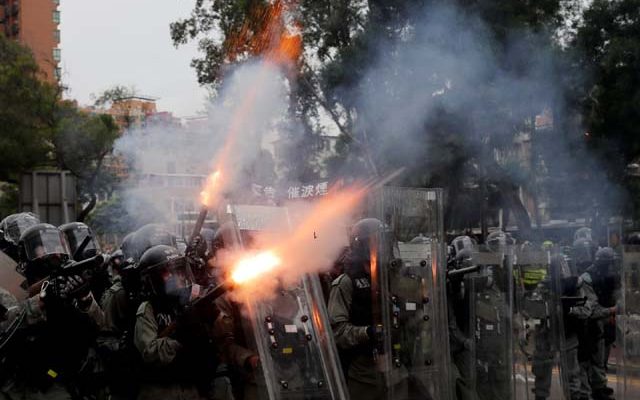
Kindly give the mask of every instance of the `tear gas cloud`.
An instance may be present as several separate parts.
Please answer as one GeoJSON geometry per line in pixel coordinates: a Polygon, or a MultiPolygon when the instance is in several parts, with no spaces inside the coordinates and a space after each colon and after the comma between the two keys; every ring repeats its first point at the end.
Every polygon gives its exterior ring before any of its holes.
{"type": "MultiPolygon", "coordinates": [[[[403,185],[434,185],[429,173],[459,160],[465,179],[481,174],[494,181],[510,181],[514,185],[536,190],[535,172],[551,177],[548,191],[564,203],[553,208],[572,209],[577,216],[586,209],[611,209],[617,207],[620,199],[595,158],[586,152],[581,123],[569,109],[569,79],[578,83],[583,77],[566,75],[558,46],[547,46],[546,35],[522,30],[510,30],[503,41],[497,43],[494,33],[478,17],[450,6],[431,6],[420,12],[403,31],[400,39],[391,41],[381,38],[373,50],[372,62],[358,84],[348,88],[338,88],[335,93],[348,105],[358,112],[352,129],[358,137],[365,138],[378,170],[386,170],[392,167],[408,166],[403,185]],[[531,165],[534,171],[523,172],[523,160],[514,150],[514,137],[530,131],[533,145],[531,165]],[[537,131],[531,129],[536,116],[546,111],[550,112],[554,127],[537,131]],[[495,167],[482,170],[480,163],[495,167]]],[[[446,181],[449,170],[442,172],[446,181]]],[[[436,181],[436,185],[450,182],[436,181]]]]}
{"type": "MultiPolygon", "coordinates": [[[[534,117],[546,108],[552,109],[556,118],[565,112],[564,86],[554,55],[531,32],[512,32],[500,60],[495,55],[492,35],[479,19],[450,7],[431,7],[413,21],[401,38],[393,42],[382,40],[374,50],[373,62],[356,87],[338,89],[347,106],[357,110],[354,129],[355,133],[366,132],[373,157],[383,171],[400,166],[409,166],[409,176],[430,162],[424,158],[433,142],[434,132],[428,129],[430,123],[443,115],[455,115],[461,122],[454,126],[463,137],[463,143],[456,148],[439,148],[440,157],[456,159],[455,151],[475,153],[477,159],[487,155],[485,138],[500,132],[516,133],[525,119],[534,117]]],[[[238,66],[229,74],[207,110],[208,122],[201,129],[186,133],[182,130],[153,125],[128,131],[116,144],[116,149],[133,167],[134,175],[167,172],[167,160],[174,163],[176,172],[208,175],[220,167],[225,178],[224,192],[250,186],[261,169],[254,166],[261,153],[263,144],[280,131],[295,129],[296,125],[286,118],[290,83],[277,66],[264,60],[256,60],[238,66]]],[[[364,195],[359,188],[330,196],[305,210],[294,209],[299,218],[294,220],[291,234],[273,238],[266,234],[258,236],[258,244],[276,252],[284,261],[279,278],[292,283],[302,275],[329,269],[346,242],[345,228],[358,201],[364,195]]],[[[561,170],[576,170],[587,164],[574,160],[564,133],[554,132],[550,145],[561,152],[555,160],[561,170]]],[[[159,205],[158,197],[132,184],[126,195],[126,203],[134,205],[144,200],[159,205]]],[[[275,287],[263,279],[249,285],[251,290],[268,293],[275,287]]],[[[194,191],[193,202],[198,203],[198,189],[194,191]]]]}
{"type": "MultiPolygon", "coordinates": [[[[151,188],[141,183],[139,178],[157,174],[192,174],[204,176],[213,171],[221,157],[220,153],[227,143],[230,135],[234,136],[232,144],[225,155],[224,176],[228,193],[248,185],[254,178],[248,174],[253,170],[261,170],[255,165],[260,156],[262,143],[273,135],[272,127],[283,117],[286,109],[286,84],[278,69],[261,62],[243,64],[232,72],[214,100],[208,105],[206,124],[186,130],[182,127],[151,123],[144,127],[129,129],[115,144],[115,152],[123,157],[131,169],[131,180],[125,183],[124,201],[130,211],[137,209],[140,203],[153,205],[165,216],[171,215],[171,205],[165,188],[151,188]],[[248,97],[253,100],[248,104],[248,97]]],[[[197,194],[202,188],[193,186],[194,195],[191,203],[198,204],[197,194]]],[[[167,220],[161,222],[176,222],[167,220]]]]}

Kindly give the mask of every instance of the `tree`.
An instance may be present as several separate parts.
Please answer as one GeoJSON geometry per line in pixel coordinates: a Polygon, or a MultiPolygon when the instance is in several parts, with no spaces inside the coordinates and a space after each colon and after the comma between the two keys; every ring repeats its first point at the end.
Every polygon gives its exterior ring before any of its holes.
{"type": "Polygon", "coordinates": [[[115,178],[105,166],[105,160],[112,152],[114,142],[120,132],[112,116],[104,114],[88,114],[75,108],[72,104],[64,103],[60,107],[60,120],[53,141],[59,166],[72,172],[78,179],[78,184],[81,198],[86,204],[77,217],[78,221],[83,221],[95,206],[97,201],[97,195],[101,192],[107,191],[115,183],[115,178]]]}
{"type": "Polygon", "coordinates": [[[640,108],[640,29],[640,0],[595,0],[584,14],[584,21],[577,34],[574,43],[579,55],[577,69],[589,71],[590,75],[581,91],[590,145],[600,152],[610,169],[610,177],[619,182],[625,177],[625,170],[629,163],[636,161],[640,156],[640,108]]]}
{"type": "Polygon", "coordinates": [[[0,180],[16,180],[20,172],[40,165],[47,164],[50,160],[49,153],[51,149],[49,141],[53,130],[53,120],[54,110],[57,98],[57,89],[51,85],[41,80],[39,69],[30,50],[0,34],[0,155],[0,180]]]}
{"type": "MultiPolygon", "coordinates": [[[[446,226],[452,228],[459,196],[467,198],[464,187],[477,186],[481,221],[493,207],[512,211],[525,237],[530,236],[531,221],[518,193],[524,172],[514,163],[496,160],[496,154],[508,153],[516,136],[524,132],[533,133],[533,119],[546,107],[562,109],[562,99],[540,94],[546,90],[556,93],[546,74],[559,72],[553,60],[559,51],[555,35],[564,20],[560,0],[525,1],[473,0],[444,1],[440,0],[371,0],[367,1],[303,0],[296,9],[296,16],[303,31],[305,50],[292,99],[292,116],[302,123],[302,137],[310,143],[320,131],[317,121],[321,114],[328,115],[340,130],[339,154],[331,160],[330,171],[355,171],[369,175],[407,166],[404,185],[444,187],[448,192],[446,226]],[[411,46],[419,46],[421,36],[434,55],[414,66],[401,57],[413,57],[411,46]],[[414,114],[404,114],[414,124],[408,129],[389,126],[390,112],[410,108],[414,114]],[[478,52],[491,67],[463,70],[467,61],[458,54],[476,57],[478,52]],[[421,105],[412,100],[421,93],[439,93],[421,105]],[[382,99],[378,110],[366,104],[371,98],[382,99]],[[440,61],[446,57],[458,60],[451,67],[440,61]],[[442,15],[451,22],[448,26],[431,15],[442,15]]],[[[265,2],[198,1],[190,18],[171,24],[172,37],[176,46],[199,38],[202,57],[193,61],[201,83],[215,83],[220,80],[226,65],[237,60],[227,56],[228,44],[237,44],[238,33],[253,29],[252,10],[265,2]]]]}

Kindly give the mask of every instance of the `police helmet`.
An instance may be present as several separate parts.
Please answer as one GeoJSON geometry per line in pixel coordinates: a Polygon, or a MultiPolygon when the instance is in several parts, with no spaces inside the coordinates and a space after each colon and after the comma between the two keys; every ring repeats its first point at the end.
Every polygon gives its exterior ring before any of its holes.
{"type": "Polygon", "coordinates": [[[20,270],[25,276],[30,285],[44,278],[50,274],[52,268],[60,266],[68,261],[71,257],[69,246],[63,233],[58,228],[49,224],[41,223],[32,226],[23,232],[19,240],[19,245],[21,265],[20,270]]]}
{"type": "Polygon", "coordinates": [[[12,214],[0,221],[0,249],[17,262],[20,262],[19,257],[18,242],[23,232],[30,227],[41,222],[35,214],[28,212],[23,213],[12,214]]]}
{"type": "Polygon", "coordinates": [[[95,256],[100,253],[100,248],[91,229],[85,224],[81,222],[72,222],[60,226],[59,228],[65,235],[70,248],[70,254],[74,257],[75,261],[81,261],[95,256]],[[87,237],[91,238],[88,241],[88,242],[80,254],[76,254],[77,251],[87,237]]]}
{"type": "Polygon", "coordinates": [[[453,239],[451,243],[455,250],[456,254],[464,249],[473,249],[473,248],[476,244],[475,240],[470,237],[465,235],[466,236],[459,236],[453,239]]]}
{"type": "Polygon", "coordinates": [[[587,267],[593,263],[596,251],[596,245],[591,240],[584,238],[575,240],[572,247],[572,259],[577,267],[581,270],[587,267]]]}
{"type": "Polygon", "coordinates": [[[500,230],[490,233],[487,237],[486,242],[487,246],[491,251],[496,252],[505,252],[507,248],[515,242],[509,233],[506,233],[500,230]]]}
{"type": "Polygon", "coordinates": [[[610,247],[604,247],[597,250],[595,254],[595,263],[594,263],[599,270],[604,270],[614,263],[616,256],[614,250],[610,247]]]}
{"type": "Polygon", "coordinates": [[[191,299],[194,279],[188,263],[185,257],[181,255],[175,247],[164,245],[157,245],[146,250],[140,259],[137,268],[147,294],[152,298],[165,302],[165,304],[177,306],[186,306],[191,299]]]}
{"type": "Polygon", "coordinates": [[[587,227],[582,227],[578,229],[577,229],[574,234],[574,241],[581,239],[586,239],[592,241],[593,241],[592,233],[592,229],[587,227]]]}
{"type": "Polygon", "coordinates": [[[381,236],[384,232],[384,225],[380,220],[373,218],[366,218],[359,221],[351,227],[350,236],[350,243],[353,256],[360,259],[369,259],[371,250],[372,241],[377,240],[381,240],[381,236]]]}

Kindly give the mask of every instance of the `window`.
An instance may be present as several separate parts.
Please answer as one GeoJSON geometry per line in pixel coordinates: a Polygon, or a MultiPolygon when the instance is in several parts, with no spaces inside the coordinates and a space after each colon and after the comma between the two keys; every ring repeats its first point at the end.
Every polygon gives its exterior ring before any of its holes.
{"type": "Polygon", "coordinates": [[[61,50],[57,48],[53,49],[53,59],[57,62],[59,62],[61,59],[61,50]]]}
{"type": "Polygon", "coordinates": [[[53,11],[53,22],[57,24],[61,23],[60,22],[60,12],[58,11],[53,11]]]}
{"type": "Polygon", "coordinates": [[[60,30],[56,29],[58,30],[54,30],[53,34],[54,36],[54,40],[57,42],[55,43],[60,43],[61,33],[60,35],[60,30]]]}
{"type": "Polygon", "coordinates": [[[61,80],[62,72],[61,68],[57,67],[54,72],[56,80],[61,80]]]}
{"type": "Polygon", "coordinates": [[[59,5],[60,4],[60,0],[53,0],[53,3],[57,5],[59,5]]]}

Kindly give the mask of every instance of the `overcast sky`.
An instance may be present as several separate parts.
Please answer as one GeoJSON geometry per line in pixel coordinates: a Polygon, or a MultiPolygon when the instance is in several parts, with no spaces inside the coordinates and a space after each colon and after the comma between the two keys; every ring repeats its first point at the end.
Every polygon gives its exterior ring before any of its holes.
{"type": "Polygon", "coordinates": [[[195,43],[175,49],[170,40],[169,23],[190,13],[194,0],[62,0],[60,6],[63,83],[69,87],[67,97],[77,99],[83,106],[91,103],[90,95],[118,84],[134,86],[138,94],[158,97],[158,110],[171,112],[180,117],[193,115],[202,110],[206,93],[197,83],[195,71],[190,66],[190,61],[197,53],[195,43]]]}

